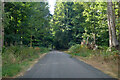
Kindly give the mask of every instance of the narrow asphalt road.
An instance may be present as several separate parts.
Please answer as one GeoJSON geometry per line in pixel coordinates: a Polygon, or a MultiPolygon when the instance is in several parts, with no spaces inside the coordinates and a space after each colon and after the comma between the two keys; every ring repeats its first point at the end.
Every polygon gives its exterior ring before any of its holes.
{"type": "Polygon", "coordinates": [[[30,68],[32,69],[27,70],[25,74],[23,74],[25,75],[20,77],[24,78],[111,78],[111,77],[98,70],[87,64],[74,58],[70,58],[72,57],[70,55],[63,52],[56,51],[52,51],[50,52],[41,59],[38,61],[39,62],[35,64],[34,67],[30,68]]]}

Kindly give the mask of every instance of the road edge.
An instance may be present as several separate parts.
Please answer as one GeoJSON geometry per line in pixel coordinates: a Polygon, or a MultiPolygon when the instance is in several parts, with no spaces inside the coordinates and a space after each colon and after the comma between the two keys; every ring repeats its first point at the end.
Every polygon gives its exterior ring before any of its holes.
{"type": "Polygon", "coordinates": [[[113,75],[107,72],[106,72],[95,66],[90,63],[86,62],[88,61],[81,58],[82,57],[72,56],[78,60],[83,62],[93,67],[106,74],[112,77],[112,78],[116,78],[116,79],[120,80],[118,77],[116,77],[113,75]]]}
{"type": "Polygon", "coordinates": [[[30,62],[31,64],[26,68],[22,70],[16,75],[11,78],[16,78],[22,76],[35,65],[38,61],[44,57],[47,53],[41,53],[43,54],[39,54],[39,58],[36,59],[30,62]]]}

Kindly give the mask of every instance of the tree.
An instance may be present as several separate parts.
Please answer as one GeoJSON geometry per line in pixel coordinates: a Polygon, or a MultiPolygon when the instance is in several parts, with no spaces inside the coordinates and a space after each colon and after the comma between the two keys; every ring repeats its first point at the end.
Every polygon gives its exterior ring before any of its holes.
{"type": "Polygon", "coordinates": [[[4,25],[5,31],[5,42],[6,46],[10,46],[10,44],[15,45],[25,45],[33,47],[36,46],[41,46],[48,47],[51,43],[51,37],[49,36],[51,36],[50,32],[51,34],[50,27],[50,22],[49,24],[51,17],[48,6],[48,4],[43,2],[38,3],[34,2],[33,3],[27,2],[6,2],[5,7],[5,12],[4,23],[5,27],[4,25]]]}
{"type": "Polygon", "coordinates": [[[118,24],[119,28],[119,37],[118,35],[119,43],[119,48],[120,46],[120,0],[118,3],[118,22],[119,26],[118,24]]]}
{"type": "Polygon", "coordinates": [[[84,8],[83,16],[85,16],[85,27],[84,25],[85,32],[84,32],[82,37],[84,38],[82,39],[86,39],[84,40],[88,39],[89,36],[89,42],[93,42],[95,44],[99,45],[103,46],[101,45],[107,46],[108,44],[108,40],[109,36],[108,38],[107,20],[106,22],[107,18],[106,11],[107,7],[105,2],[95,2],[97,3],[93,2],[90,2],[86,3],[82,3],[84,7],[84,8]]]}
{"type": "MultiPolygon", "coordinates": [[[[2,49],[2,16],[0,18],[0,53],[2,49]]],[[[2,10],[1,4],[2,6],[2,2],[0,0],[0,10],[1,8],[2,10]]],[[[2,13],[1,9],[0,11],[0,15],[2,15],[2,13]]]]}
{"type": "Polygon", "coordinates": [[[54,44],[56,48],[59,46],[59,48],[69,48],[71,45],[76,44],[80,44],[80,43],[82,39],[82,34],[84,31],[83,25],[84,21],[84,17],[83,17],[82,13],[84,10],[83,5],[79,3],[73,2],[58,2],[60,3],[56,3],[55,14],[54,12],[53,19],[53,33],[55,34],[54,37],[55,41],[54,39],[54,44]]]}
{"type": "Polygon", "coordinates": [[[107,5],[108,9],[107,7],[108,13],[108,20],[109,34],[109,44],[110,48],[113,47],[117,48],[119,44],[118,43],[118,42],[116,34],[115,21],[115,11],[113,9],[112,5],[113,5],[111,0],[110,1],[109,3],[108,1],[108,7],[107,5]]]}
{"type": "Polygon", "coordinates": [[[2,23],[4,21],[4,0],[3,1],[3,2],[0,2],[1,8],[1,12],[0,16],[1,14],[0,27],[0,35],[1,33],[0,38],[0,52],[2,50],[4,39],[4,27],[2,23]]]}

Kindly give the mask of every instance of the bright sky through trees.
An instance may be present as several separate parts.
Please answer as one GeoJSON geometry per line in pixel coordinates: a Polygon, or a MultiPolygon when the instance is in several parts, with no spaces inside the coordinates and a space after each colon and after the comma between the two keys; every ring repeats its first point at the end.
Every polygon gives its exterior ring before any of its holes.
{"type": "Polygon", "coordinates": [[[54,13],[54,8],[56,1],[57,0],[48,0],[50,13],[53,15],[54,13]]]}

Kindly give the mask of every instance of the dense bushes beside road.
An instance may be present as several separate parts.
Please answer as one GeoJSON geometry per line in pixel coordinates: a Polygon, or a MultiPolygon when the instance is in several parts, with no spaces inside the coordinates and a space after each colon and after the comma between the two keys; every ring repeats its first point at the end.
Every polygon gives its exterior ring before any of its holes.
{"type": "Polygon", "coordinates": [[[2,58],[2,76],[4,77],[8,77],[9,76],[10,77],[15,75],[23,69],[23,67],[28,66],[30,61],[35,60],[33,59],[39,58],[39,55],[48,51],[48,49],[43,47],[38,48],[40,47],[33,48],[22,46],[10,46],[12,47],[7,47],[3,49],[2,58]]]}

